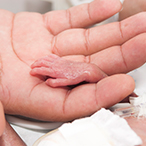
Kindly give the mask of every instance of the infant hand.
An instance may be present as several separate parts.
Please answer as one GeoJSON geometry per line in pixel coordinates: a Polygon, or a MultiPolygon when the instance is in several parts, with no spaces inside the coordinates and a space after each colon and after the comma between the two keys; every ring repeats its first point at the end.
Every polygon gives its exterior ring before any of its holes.
{"type": "Polygon", "coordinates": [[[48,56],[38,60],[32,64],[31,68],[32,68],[31,72],[29,73],[34,76],[35,76],[39,75],[47,77],[46,84],[53,87],[64,86],[70,85],[74,85],[80,83],[84,81],[89,82],[97,82],[103,78],[107,76],[103,71],[99,69],[96,65],[88,63],[78,62],[67,60],[60,57],[56,55],[52,54],[48,56]]]}

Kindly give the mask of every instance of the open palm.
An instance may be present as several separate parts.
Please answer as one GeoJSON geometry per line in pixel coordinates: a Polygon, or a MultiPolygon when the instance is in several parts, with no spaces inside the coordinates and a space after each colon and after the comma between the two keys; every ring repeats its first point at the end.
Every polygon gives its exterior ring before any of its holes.
{"type": "Polygon", "coordinates": [[[15,14],[0,9],[0,60],[1,74],[0,95],[0,99],[4,105],[5,113],[12,114],[17,114],[43,120],[58,121],[66,121],[89,115],[93,113],[102,107],[108,107],[120,101],[133,92],[134,88],[134,82],[132,78],[127,75],[118,73],[126,73],[142,65],[146,59],[146,33],[145,35],[146,28],[145,13],[143,13],[120,22],[113,23],[102,26],[84,29],[93,24],[99,22],[116,13],[121,9],[121,5],[117,0],[113,0],[109,2],[105,0],[101,1],[96,0],[91,3],[71,8],[65,11],[55,11],[49,12],[43,15],[36,13],[30,13],[26,12],[15,14]],[[105,72],[109,76],[101,80],[97,83],[90,83],[77,86],[73,88],[66,87],[54,88],[46,85],[43,77],[30,76],[31,66],[36,60],[52,53],[70,60],[92,63],[96,65],[105,72]]]}

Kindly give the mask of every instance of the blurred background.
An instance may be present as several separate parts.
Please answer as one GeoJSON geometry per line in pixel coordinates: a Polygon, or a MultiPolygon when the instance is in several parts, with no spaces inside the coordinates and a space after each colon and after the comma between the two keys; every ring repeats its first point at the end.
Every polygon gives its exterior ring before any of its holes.
{"type": "Polygon", "coordinates": [[[20,12],[23,11],[36,12],[43,13],[47,12],[51,10],[59,10],[66,9],[72,6],[78,5],[82,3],[90,2],[93,0],[1,0],[0,3],[0,9],[5,9],[10,11],[14,13],[20,12]]]}

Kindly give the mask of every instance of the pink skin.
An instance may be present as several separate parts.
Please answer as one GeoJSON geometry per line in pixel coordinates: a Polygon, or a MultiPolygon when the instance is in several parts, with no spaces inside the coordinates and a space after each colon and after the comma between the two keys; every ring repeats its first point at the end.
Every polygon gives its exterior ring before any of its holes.
{"type": "Polygon", "coordinates": [[[2,135],[5,129],[5,119],[3,107],[1,101],[0,102],[0,137],[2,135]]]}
{"type": "Polygon", "coordinates": [[[5,126],[6,124],[6,126],[4,131],[0,138],[0,146],[26,146],[26,145],[16,132],[15,132],[8,122],[6,122],[5,126]]]}
{"type": "Polygon", "coordinates": [[[146,21],[146,17],[145,13],[140,14],[127,19],[121,22],[117,22],[97,27],[88,28],[88,27],[109,17],[121,10],[121,5],[119,1],[115,0],[94,0],[93,2],[68,9],[70,10],[48,12],[48,13],[42,15],[37,13],[24,12],[16,14],[0,9],[0,64],[1,70],[0,99],[3,105],[5,113],[21,115],[42,120],[51,121],[68,121],[87,116],[92,114],[102,107],[107,108],[119,102],[134,91],[134,80],[129,76],[124,74],[144,64],[146,60],[146,36],[145,31],[146,21]],[[95,64],[109,76],[95,83],[89,83],[77,86],[75,88],[59,87],[54,88],[46,85],[43,79],[32,76],[29,73],[31,69],[31,64],[40,58],[52,53],[70,60],[74,60],[87,63],[95,64]]]}
{"type": "Polygon", "coordinates": [[[107,108],[119,102],[133,92],[134,88],[134,80],[129,76],[124,74],[144,64],[146,60],[146,36],[145,32],[146,20],[145,12],[122,21],[109,24],[98,27],[86,28],[91,25],[101,21],[117,13],[121,8],[120,2],[116,0],[101,0],[103,1],[95,0],[91,3],[71,8],[67,11],[54,11],[43,14],[24,12],[16,14],[0,9],[0,64],[1,70],[0,99],[3,105],[5,113],[21,115],[33,118],[50,121],[67,121],[86,116],[91,115],[102,107],[107,108]],[[31,64],[35,62],[38,59],[52,53],[70,60],[94,64],[106,73],[108,77],[104,78],[96,83],[89,83],[77,86],[75,88],[61,87],[54,88],[47,86],[42,78],[38,78],[29,74],[31,70],[31,64]]]}
{"type": "Polygon", "coordinates": [[[93,64],[80,62],[70,61],[66,59],[64,59],[56,55],[53,54],[38,60],[34,63],[31,65],[32,69],[30,73],[30,74],[35,76],[38,75],[47,76],[46,84],[53,87],[64,86],[70,85],[74,85],[84,81],[88,82],[95,83],[107,76],[104,72],[100,70],[97,66],[93,64]]]}
{"type": "Polygon", "coordinates": [[[115,0],[94,0],[92,3],[71,8],[68,10],[50,12],[43,14],[24,12],[16,14],[0,9],[0,65],[1,69],[0,98],[4,108],[4,112],[8,114],[14,114],[21,115],[42,120],[53,121],[67,121],[91,115],[102,107],[107,108],[119,102],[134,91],[134,80],[129,76],[124,74],[144,64],[146,60],[146,36],[145,32],[146,20],[146,13],[142,13],[122,21],[98,27],[87,28],[90,26],[110,17],[121,10],[121,5],[119,1],[115,0]],[[53,88],[45,84],[43,79],[29,74],[31,64],[38,59],[43,57],[47,54],[52,54],[52,53],[70,60],[76,60],[80,62],[85,62],[86,58],[90,58],[90,63],[95,64],[109,76],[96,83],[89,83],[72,88],[63,87],[53,88]]]}
{"type": "MultiPolygon", "coordinates": [[[[120,101],[133,92],[134,88],[134,80],[129,76],[124,74],[144,64],[146,60],[146,36],[145,32],[146,20],[146,13],[142,13],[122,21],[121,23],[117,22],[102,26],[89,28],[92,25],[108,18],[120,11],[122,6],[118,0],[94,0],[92,3],[74,7],[67,10],[50,12],[43,14],[24,12],[16,14],[3,10],[0,10],[0,66],[1,70],[0,87],[0,99],[3,105],[5,113],[21,115],[42,120],[53,121],[67,121],[86,116],[91,115],[102,107],[108,108],[120,101]],[[47,54],[52,54],[52,53],[70,60],[76,60],[80,62],[85,62],[86,58],[90,58],[90,63],[95,64],[109,76],[96,83],[89,83],[72,88],[63,87],[53,88],[45,84],[43,79],[29,74],[31,64],[38,59],[43,57],[47,54]]],[[[9,140],[10,133],[8,136],[7,134],[9,140]]]]}
{"type": "Polygon", "coordinates": [[[142,118],[131,117],[127,117],[125,118],[128,123],[132,129],[136,132],[138,136],[140,136],[143,142],[144,143],[140,146],[145,146],[146,144],[146,118],[142,117],[142,118]]]}

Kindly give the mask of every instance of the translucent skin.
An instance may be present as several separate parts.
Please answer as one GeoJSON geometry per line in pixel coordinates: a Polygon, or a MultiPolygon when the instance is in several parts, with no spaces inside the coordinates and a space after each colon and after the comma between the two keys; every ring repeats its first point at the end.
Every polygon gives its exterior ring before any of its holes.
{"type": "Polygon", "coordinates": [[[88,82],[95,83],[107,76],[104,72],[99,69],[96,65],[89,63],[78,62],[72,61],[65,59],[53,54],[38,60],[34,63],[31,65],[32,69],[30,73],[32,75],[40,75],[45,76],[47,77],[46,84],[50,85],[48,86],[56,87],[61,86],[74,85],[84,81],[88,82]]]}

